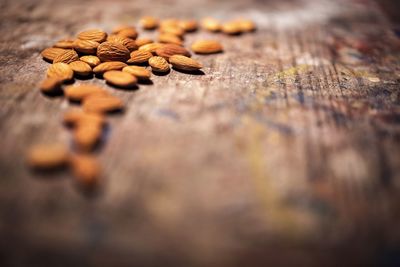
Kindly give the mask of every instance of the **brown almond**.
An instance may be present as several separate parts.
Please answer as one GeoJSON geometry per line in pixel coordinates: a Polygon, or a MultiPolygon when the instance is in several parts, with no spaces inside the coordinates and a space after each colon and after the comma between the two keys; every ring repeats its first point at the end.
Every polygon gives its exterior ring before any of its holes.
{"type": "Polygon", "coordinates": [[[82,40],[87,40],[94,41],[100,43],[105,41],[107,37],[107,33],[101,30],[97,29],[90,29],[92,30],[87,30],[80,33],[79,33],[77,37],[82,40]]]}
{"type": "Polygon", "coordinates": [[[190,57],[190,52],[185,48],[179,45],[173,44],[166,44],[156,50],[156,54],[168,60],[169,58],[170,57],[174,55],[182,55],[190,57]]]}
{"type": "Polygon", "coordinates": [[[118,111],[122,110],[124,106],[122,101],[118,98],[110,95],[103,95],[105,96],[97,95],[86,97],[83,102],[83,107],[86,112],[102,113],[118,111]]]}
{"type": "Polygon", "coordinates": [[[112,61],[108,62],[105,62],[100,64],[93,69],[93,72],[96,74],[101,74],[107,71],[116,70],[120,70],[125,67],[127,66],[127,64],[119,61],[112,61]]]}
{"type": "Polygon", "coordinates": [[[76,39],[74,42],[74,49],[79,52],[81,53],[88,54],[96,54],[97,49],[100,44],[100,43],[93,40],[86,40],[76,39]]]}
{"type": "Polygon", "coordinates": [[[74,50],[70,49],[65,51],[64,52],[59,54],[54,58],[53,63],[64,62],[62,63],[67,63],[67,64],[80,59],[78,55],[74,50]]]}
{"type": "Polygon", "coordinates": [[[161,43],[167,43],[179,45],[183,45],[183,41],[177,36],[173,34],[167,33],[163,33],[159,35],[158,40],[161,43]]]}
{"type": "Polygon", "coordinates": [[[230,21],[232,22],[227,22],[223,24],[222,23],[221,31],[224,33],[231,35],[236,35],[241,33],[241,28],[239,24],[235,21],[230,21]]]}
{"type": "Polygon", "coordinates": [[[141,64],[147,62],[153,56],[151,52],[139,50],[131,52],[130,57],[130,58],[127,62],[127,63],[132,64],[141,64]]]}
{"type": "Polygon", "coordinates": [[[68,86],[64,89],[64,93],[67,98],[72,101],[81,101],[91,95],[97,94],[95,95],[104,94],[104,95],[109,94],[104,89],[96,85],[92,84],[81,84],[79,85],[74,85],[68,86]]]}
{"type": "Polygon", "coordinates": [[[69,65],[72,69],[76,75],[81,76],[87,76],[91,74],[92,72],[92,68],[86,63],[82,61],[78,60],[78,61],[71,62],[69,65]]]}
{"type": "Polygon", "coordinates": [[[198,70],[202,68],[202,65],[197,61],[191,58],[185,56],[179,55],[174,55],[169,58],[169,62],[171,63],[173,67],[180,70],[189,71],[194,71],[198,70]]]}
{"type": "Polygon", "coordinates": [[[197,21],[193,20],[184,20],[179,22],[179,26],[186,32],[192,32],[197,30],[198,26],[197,21]]]}
{"type": "Polygon", "coordinates": [[[73,71],[69,65],[65,63],[59,62],[57,63],[55,63],[50,66],[47,71],[47,76],[49,77],[53,77],[58,79],[61,81],[67,81],[72,79],[73,77],[73,71]]]}
{"type": "Polygon", "coordinates": [[[68,150],[65,145],[59,144],[43,144],[41,145],[36,145],[30,148],[27,153],[27,161],[31,168],[48,170],[63,167],[68,163],[69,155],[68,150]]]}
{"type": "Polygon", "coordinates": [[[94,156],[85,154],[79,155],[73,155],[70,160],[71,164],[71,168],[74,176],[79,185],[87,189],[91,189],[99,185],[99,179],[101,175],[101,167],[98,161],[94,156]]]}
{"type": "Polygon", "coordinates": [[[101,114],[84,112],[81,110],[76,109],[75,111],[74,109],[66,112],[63,116],[63,120],[64,124],[70,127],[75,127],[81,125],[91,125],[99,127],[103,127],[104,126],[106,122],[105,117],[101,114]]]}
{"type": "Polygon", "coordinates": [[[213,18],[207,17],[208,18],[204,18],[201,23],[202,26],[205,30],[213,32],[216,32],[221,30],[221,24],[218,20],[213,18]]]}
{"type": "Polygon", "coordinates": [[[129,88],[133,87],[135,86],[137,82],[137,78],[129,73],[120,71],[112,70],[113,71],[108,71],[103,74],[103,77],[108,83],[118,87],[129,88]]]}
{"type": "Polygon", "coordinates": [[[160,22],[159,25],[160,28],[167,27],[179,27],[179,25],[180,21],[178,19],[174,18],[167,18],[169,19],[165,19],[160,22]]]}
{"type": "Polygon", "coordinates": [[[167,33],[172,34],[181,38],[184,36],[185,32],[183,29],[178,26],[165,26],[160,28],[160,33],[167,33]]]}
{"type": "Polygon", "coordinates": [[[133,26],[127,25],[120,25],[116,27],[112,30],[113,35],[114,34],[116,34],[123,30],[127,29],[131,29],[135,30],[137,29],[133,26]]]}
{"type": "Polygon", "coordinates": [[[126,62],[130,57],[130,53],[128,49],[123,45],[119,43],[111,42],[103,42],[98,46],[97,51],[97,55],[100,60],[104,62],[105,61],[119,61],[126,62]]]}
{"type": "Polygon", "coordinates": [[[43,93],[48,94],[54,93],[59,91],[61,83],[61,81],[56,77],[49,77],[45,79],[44,79],[40,85],[40,89],[43,93]]]}
{"type": "Polygon", "coordinates": [[[152,68],[153,72],[163,72],[161,73],[168,72],[170,69],[170,67],[168,63],[163,57],[158,56],[154,56],[149,59],[149,64],[152,68]]]}
{"type": "Polygon", "coordinates": [[[252,20],[244,19],[238,19],[237,22],[241,31],[244,32],[251,32],[256,30],[256,26],[254,22],[252,20]]]}
{"type": "Polygon", "coordinates": [[[74,47],[74,39],[63,39],[61,40],[60,40],[54,44],[54,47],[58,48],[69,49],[73,49],[74,47]]]}
{"type": "Polygon", "coordinates": [[[86,63],[91,67],[95,67],[101,63],[100,59],[96,56],[91,55],[88,55],[80,57],[80,60],[86,63]]]}
{"type": "Polygon", "coordinates": [[[223,51],[223,47],[222,46],[218,41],[210,40],[200,40],[195,42],[194,42],[191,47],[192,50],[196,53],[201,54],[205,54],[218,53],[223,51]]]}
{"type": "Polygon", "coordinates": [[[138,35],[138,33],[135,28],[127,28],[125,29],[124,29],[118,32],[117,35],[133,39],[136,39],[138,35]]]}
{"type": "Polygon", "coordinates": [[[114,42],[119,43],[125,46],[129,51],[133,51],[138,49],[138,45],[136,43],[133,39],[117,35],[110,35],[107,39],[108,42],[114,42]]]}
{"type": "Polygon", "coordinates": [[[52,62],[53,62],[54,58],[58,56],[58,55],[63,53],[68,50],[65,49],[53,47],[52,47],[44,49],[41,53],[41,56],[46,60],[52,62]]]}
{"type": "Polygon", "coordinates": [[[140,23],[143,28],[143,29],[148,30],[152,30],[156,28],[157,28],[159,22],[156,18],[149,16],[145,16],[140,19],[140,23]]]}
{"type": "Polygon", "coordinates": [[[151,72],[145,68],[144,67],[136,66],[126,66],[128,67],[124,67],[122,71],[130,74],[133,75],[140,80],[146,80],[150,79],[151,75],[151,72]]]}
{"type": "Polygon", "coordinates": [[[150,43],[139,47],[138,51],[147,51],[154,54],[157,49],[163,46],[163,44],[159,43],[150,43]]]}
{"type": "Polygon", "coordinates": [[[75,146],[81,151],[83,151],[88,152],[93,150],[99,142],[102,134],[102,128],[94,125],[79,124],[79,126],[75,128],[73,134],[75,146]]]}
{"type": "Polygon", "coordinates": [[[136,43],[138,47],[142,46],[146,44],[153,43],[153,40],[149,38],[138,38],[140,39],[136,39],[136,43]]]}

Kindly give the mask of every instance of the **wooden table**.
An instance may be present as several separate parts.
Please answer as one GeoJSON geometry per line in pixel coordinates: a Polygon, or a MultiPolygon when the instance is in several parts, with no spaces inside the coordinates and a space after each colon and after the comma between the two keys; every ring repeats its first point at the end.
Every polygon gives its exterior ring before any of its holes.
{"type": "Polygon", "coordinates": [[[0,4],[0,85],[0,266],[9,266],[279,266],[383,266],[399,266],[400,234],[398,225],[400,214],[400,151],[399,40],[380,8],[372,1],[321,0],[303,1],[191,1],[187,0],[151,1],[53,1],[3,0],[0,4]],[[86,196],[77,189],[70,174],[63,172],[44,175],[32,173],[25,164],[24,153],[30,145],[45,142],[71,143],[71,132],[61,125],[60,116],[73,105],[62,97],[48,98],[36,89],[48,66],[39,53],[57,40],[97,26],[108,31],[119,24],[136,23],[142,15],[201,19],[207,15],[226,20],[242,16],[257,21],[258,32],[233,37],[201,31],[187,36],[186,43],[203,38],[220,39],[226,50],[221,54],[194,57],[204,64],[204,75],[191,75],[173,71],[167,76],[152,76],[153,83],[132,91],[114,89],[97,79],[77,82],[102,84],[126,102],[126,113],[110,117],[105,144],[96,152],[104,168],[103,185],[98,195],[86,196]]]}

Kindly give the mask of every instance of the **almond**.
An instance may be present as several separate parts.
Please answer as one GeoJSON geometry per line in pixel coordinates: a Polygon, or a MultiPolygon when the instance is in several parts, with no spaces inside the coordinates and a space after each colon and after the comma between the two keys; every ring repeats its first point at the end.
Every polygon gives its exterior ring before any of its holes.
{"type": "Polygon", "coordinates": [[[58,48],[69,49],[73,49],[74,47],[74,39],[61,39],[63,40],[59,40],[55,45],[54,43],[54,47],[58,48]]]}
{"type": "Polygon", "coordinates": [[[130,58],[127,62],[127,63],[134,64],[141,64],[147,62],[153,56],[151,52],[139,50],[137,51],[135,51],[131,52],[130,57],[130,58]]]}
{"type": "Polygon", "coordinates": [[[163,44],[159,43],[150,43],[139,47],[139,51],[147,51],[151,53],[155,53],[155,52],[158,48],[162,47],[163,44]]]}
{"type": "Polygon", "coordinates": [[[90,29],[92,30],[87,30],[82,32],[78,34],[78,38],[82,40],[87,40],[94,41],[100,43],[105,41],[107,37],[107,33],[101,30],[97,29],[90,29]]]}
{"type": "Polygon", "coordinates": [[[61,81],[56,77],[49,77],[42,81],[42,82],[40,86],[40,90],[44,93],[48,94],[56,92],[60,89],[61,81]]]}
{"type": "Polygon", "coordinates": [[[168,60],[169,58],[170,57],[174,55],[182,55],[190,57],[190,52],[182,46],[174,44],[166,44],[156,50],[156,54],[168,60]]]}
{"type": "Polygon", "coordinates": [[[256,26],[254,22],[250,20],[246,19],[239,19],[237,22],[241,31],[244,32],[251,32],[256,30],[256,26]]]}
{"type": "Polygon", "coordinates": [[[223,47],[222,46],[218,41],[210,40],[200,40],[195,42],[194,42],[191,47],[191,48],[195,53],[202,54],[206,54],[217,53],[223,51],[223,47]]]}
{"type": "Polygon", "coordinates": [[[184,20],[179,22],[179,26],[186,32],[192,32],[197,30],[198,26],[197,22],[194,20],[184,20]]]}
{"type": "Polygon", "coordinates": [[[151,72],[143,67],[137,66],[126,66],[128,67],[124,67],[122,71],[125,72],[130,73],[130,74],[135,76],[136,77],[140,80],[148,80],[151,76],[151,72]]]}
{"type": "Polygon", "coordinates": [[[167,33],[172,34],[181,38],[182,38],[185,33],[185,31],[181,28],[178,26],[163,26],[165,27],[161,27],[160,30],[161,33],[167,33]]]}
{"type": "Polygon", "coordinates": [[[123,103],[119,98],[109,95],[103,95],[105,96],[98,95],[94,95],[84,99],[83,103],[83,107],[86,112],[102,113],[118,111],[122,110],[124,106],[123,107],[123,103]]]}
{"type": "Polygon", "coordinates": [[[136,43],[138,47],[142,46],[146,44],[153,43],[153,40],[149,38],[139,38],[141,39],[136,39],[136,43]]]}
{"type": "Polygon", "coordinates": [[[241,33],[241,28],[239,24],[235,21],[230,21],[232,22],[227,22],[221,25],[223,26],[221,28],[222,32],[223,32],[230,35],[236,35],[241,33]]]}
{"type": "Polygon", "coordinates": [[[170,69],[170,67],[167,61],[162,57],[156,56],[154,56],[149,59],[149,64],[152,68],[153,72],[168,72],[170,69]]]}
{"type": "Polygon", "coordinates": [[[104,95],[109,94],[104,89],[100,87],[93,84],[81,84],[79,85],[75,85],[69,86],[65,88],[64,93],[67,98],[72,101],[81,101],[91,95],[97,94],[95,95],[104,94],[104,95]]]}
{"type": "Polygon", "coordinates": [[[96,74],[101,74],[107,71],[116,70],[120,70],[128,65],[124,63],[119,61],[111,61],[109,62],[105,62],[100,64],[93,69],[93,72],[96,74]]]}
{"type": "Polygon", "coordinates": [[[64,62],[62,63],[67,63],[67,64],[77,60],[79,59],[79,57],[78,55],[74,50],[70,49],[59,54],[54,58],[53,63],[64,62]]]}
{"type": "Polygon", "coordinates": [[[104,73],[103,77],[108,83],[118,87],[128,88],[133,87],[135,86],[137,82],[137,78],[129,73],[120,71],[112,70],[113,71],[108,71],[104,73]]]}
{"type": "Polygon", "coordinates": [[[99,178],[101,174],[101,167],[99,163],[95,157],[91,155],[83,154],[81,155],[73,155],[71,158],[71,166],[73,174],[80,186],[82,186],[85,188],[91,188],[97,186],[99,183],[99,178]]]}
{"type": "Polygon", "coordinates": [[[149,16],[145,16],[140,19],[140,23],[143,28],[144,29],[148,30],[152,30],[156,28],[157,28],[158,24],[158,20],[156,18],[149,16]]]}
{"type": "Polygon", "coordinates": [[[105,118],[103,115],[95,113],[87,113],[80,110],[70,110],[63,114],[63,123],[70,127],[76,127],[80,125],[91,125],[99,127],[103,127],[106,123],[105,118]]]}
{"type": "Polygon", "coordinates": [[[29,165],[33,168],[38,169],[44,169],[46,170],[53,169],[65,166],[68,162],[69,156],[68,149],[64,145],[60,144],[43,144],[41,145],[36,145],[30,148],[27,154],[27,161],[29,165]]]}
{"type": "Polygon", "coordinates": [[[202,68],[202,65],[197,61],[191,58],[185,56],[179,55],[174,55],[169,58],[169,62],[171,63],[173,67],[180,70],[189,71],[194,71],[198,70],[202,68]]]}
{"type": "Polygon", "coordinates": [[[64,51],[68,51],[66,49],[51,47],[52,48],[48,48],[44,49],[41,53],[41,56],[46,60],[52,62],[53,62],[54,58],[60,54],[66,52],[64,51]]]}
{"type": "Polygon", "coordinates": [[[86,54],[96,54],[97,49],[100,44],[100,43],[93,40],[86,40],[76,39],[74,42],[74,49],[79,52],[86,54]]]}
{"type": "Polygon", "coordinates": [[[99,142],[102,134],[102,128],[97,126],[93,125],[80,124],[79,126],[74,129],[73,135],[75,144],[80,151],[83,151],[88,152],[93,150],[99,142]]]}
{"type": "Polygon", "coordinates": [[[201,23],[203,28],[207,30],[212,32],[216,32],[221,30],[221,23],[217,20],[213,18],[207,17],[209,18],[204,18],[201,23]]]}
{"type": "Polygon", "coordinates": [[[92,72],[92,68],[86,63],[82,61],[78,60],[78,61],[71,62],[69,65],[74,72],[76,74],[79,76],[87,76],[91,74],[92,72]]]}
{"type": "Polygon", "coordinates": [[[88,55],[80,57],[80,60],[86,63],[93,68],[94,67],[95,67],[101,63],[100,59],[96,56],[91,55],[88,55]]]}
{"type": "Polygon", "coordinates": [[[120,25],[116,27],[112,30],[113,35],[114,34],[116,34],[123,30],[128,29],[132,29],[136,31],[136,28],[134,26],[124,25],[120,25]]]}
{"type": "Polygon", "coordinates": [[[61,81],[67,81],[72,79],[73,77],[73,71],[69,65],[65,63],[59,62],[60,63],[55,63],[50,66],[47,71],[47,76],[49,77],[53,77],[58,79],[61,81]]]}
{"type": "Polygon", "coordinates": [[[136,44],[135,40],[125,37],[117,35],[110,35],[107,39],[108,42],[114,42],[119,43],[126,47],[129,51],[133,51],[138,49],[138,45],[136,44]]]}
{"type": "Polygon", "coordinates": [[[100,60],[104,62],[105,61],[119,61],[126,62],[130,57],[130,53],[128,49],[123,45],[118,43],[110,42],[104,42],[99,45],[97,49],[97,55],[100,60]]]}
{"type": "Polygon", "coordinates": [[[117,34],[117,35],[130,38],[132,39],[136,39],[138,35],[138,33],[135,28],[125,28],[127,29],[120,30],[117,34]]]}
{"type": "Polygon", "coordinates": [[[170,19],[165,19],[160,22],[159,26],[160,28],[167,27],[179,27],[179,25],[180,21],[178,19],[174,18],[168,18],[170,19]]]}
{"type": "Polygon", "coordinates": [[[181,45],[183,44],[183,41],[177,36],[173,34],[167,33],[163,33],[159,35],[158,40],[161,43],[167,43],[181,45]]]}

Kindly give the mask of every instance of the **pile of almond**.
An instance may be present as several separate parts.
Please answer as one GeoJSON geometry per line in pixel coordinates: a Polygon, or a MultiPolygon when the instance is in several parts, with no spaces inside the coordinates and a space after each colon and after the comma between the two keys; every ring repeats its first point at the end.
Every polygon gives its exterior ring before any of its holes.
{"type": "MultiPolygon", "coordinates": [[[[56,94],[64,95],[69,101],[79,103],[82,107],[72,109],[66,112],[63,117],[63,123],[70,129],[74,144],[71,150],[67,145],[57,144],[38,145],[31,148],[28,152],[27,159],[30,166],[35,169],[46,170],[63,168],[67,167],[71,169],[78,183],[85,188],[92,188],[98,184],[101,173],[101,167],[93,152],[102,140],[103,133],[107,123],[106,114],[124,110],[124,102],[117,97],[112,95],[109,90],[90,83],[82,82],[76,85],[67,85],[75,78],[86,78],[95,77],[104,79],[109,85],[128,89],[137,87],[140,82],[148,82],[151,78],[151,73],[169,73],[171,68],[184,72],[199,72],[203,65],[195,59],[191,58],[191,51],[197,54],[208,54],[219,53],[223,51],[223,46],[216,40],[199,40],[192,43],[189,50],[184,45],[184,37],[187,33],[197,31],[199,26],[196,20],[187,20],[171,19],[159,20],[153,17],[147,16],[140,19],[139,24],[143,30],[158,30],[158,36],[156,40],[145,38],[138,38],[139,34],[135,26],[120,26],[116,28],[109,34],[99,29],[93,29],[80,32],[74,39],[64,39],[57,42],[51,47],[44,49],[41,54],[45,61],[52,63],[47,70],[47,76],[40,85],[40,90],[45,94],[51,95],[56,94]]],[[[206,18],[201,21],[202,29],[213,32],[221,32],[233,35],[254,31],[256,27],[252,21],[244,19],[235,20],[223,23],[213,18],[206,18]]]]}

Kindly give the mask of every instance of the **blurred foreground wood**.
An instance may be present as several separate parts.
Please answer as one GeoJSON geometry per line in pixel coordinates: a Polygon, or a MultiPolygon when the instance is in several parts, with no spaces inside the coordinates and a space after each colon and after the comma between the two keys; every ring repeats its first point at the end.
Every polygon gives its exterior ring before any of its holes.
{"type": "MultiPolygon", "coordinates": [[[[386,18],[375,3],[368,1],[202,1],[54,1],[5,1],[0,2],[0,18],[2,33],[0,37],[0,266],[7,266],[274,266],[367,266],[399,266],[400,172],[399,41],[386,18]],[[48,98],[36,89],[49,64],[42,60],[39,52],[59,39],[74,35],[84,29],[98,27],[110,31],[115,25],[136,23],[142,15],[199,19],[209,15],[223,20],[241,17],[254,19],[260,28],[256,33],[233,37],[201,31],[188,36],[186,44],[201,38],[212,38],[222,41],[226,53],[209,56],[194,56],[205,65],[204,75],[189,75],[174,71],[168,76],[153,76],[151,85],[142,85],[135,91],[118,90],[103,85],[127,102],[126,113],[111,117],[106,144],[97,152],[105,170],[102,189],[96,196],[87,196],[76,189],[69,173],[38,174],[26,169],[23,152],[32,144],[51,141],[70,142],[70,133],[61,124],[60,115],[72,105],[62,97],[48,98]]],[[[102,80],[75,81],[76,83],[93,82],[104,84],[102,80]]]]}

